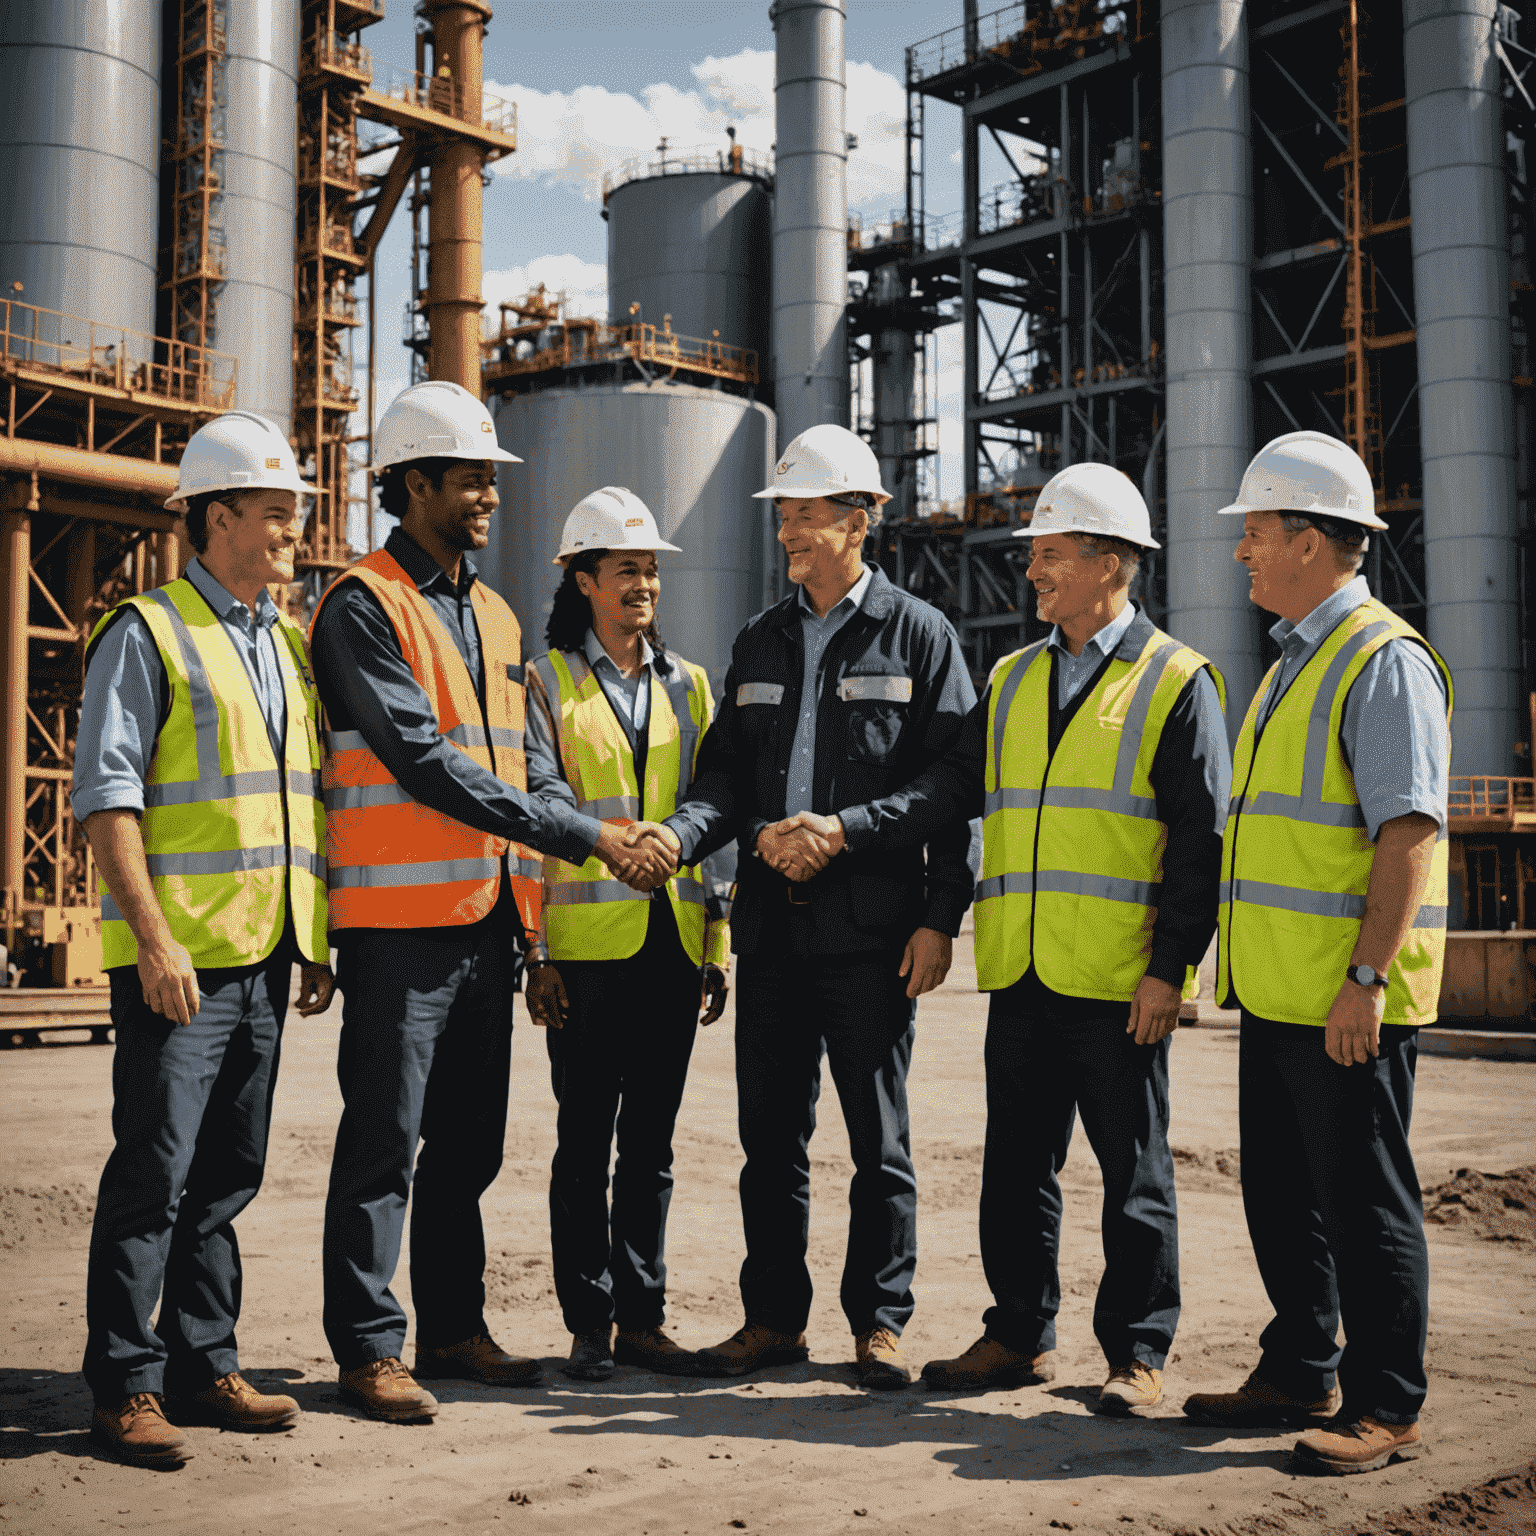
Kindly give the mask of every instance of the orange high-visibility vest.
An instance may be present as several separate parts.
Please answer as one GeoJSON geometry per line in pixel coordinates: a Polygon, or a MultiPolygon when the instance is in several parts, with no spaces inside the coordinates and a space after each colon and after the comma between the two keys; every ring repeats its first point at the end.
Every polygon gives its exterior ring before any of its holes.
{"type": "MultiPolygon", "coordinates": [[[[525,931],[537,938],[540,920],[542,857],[524,846],[478,830],[413,800],[365,743],[360,731],[326,731],[322,778],[327,826],[331,928],[404,928],[467,925],[487,915],[497,898],[501,856],[507,854],[511,889],[525,931]]],[[[458,750],[511,786],[526,791],[525,710],[520,626],[508,604],[480,580],[471,587],[471,605],[478,629],[486,687],[483,712],[474,680],[446,628],[398,561],[381,549],[351,566],[323,595],[311,623],[311,635],[325,601],[347,580],[363,581],[391,620],[410,668],[432,703],[440,731],[458,750]]]]}

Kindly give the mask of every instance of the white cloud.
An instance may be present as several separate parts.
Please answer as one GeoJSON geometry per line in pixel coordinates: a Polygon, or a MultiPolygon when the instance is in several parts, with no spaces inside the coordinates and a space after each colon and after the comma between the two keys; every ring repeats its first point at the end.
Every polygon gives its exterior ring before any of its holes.
{"type": "Polygon", "coordinates": [[[587,261],[573,254],[544,255],[512,268],[484,272],[482,279],[482,327],[488,332],[495,332],[499,325],[498,305],[504,300],[520,299],[542,283],[549,294],[566,293],[568,315],[591,315],[606,318],[608,305],[606,264],[587,261]]]}
{"type": "MultiPolygon", "coordinates": [[[[737,128],[737,141],[750,150],[767,151],[775,140],[774,56],[771,50],[746,49],[728,58],[708,57],[691,67],[697,88],[682,90],[669,83],[654,83],[633,94],[582,85],[569,92],[545,92],[526,86],[488,84],[488,90],[516,102],[518,111],[518,150],[495,164],[497,174],[571,186],[591,202],[601,198],[604,174],[616,174],[628,159],[653,154],[660,139],[666,136],[671,150],[683,151],[705,145],[724,149],[727,124],[737,128]]],[[[881,214],[904,198],[905,91],[897,78],[868,64],[848,62],[847,129],[858,137],[859,147],[849,158],[849,205],[872,204],[881,214]]]]}

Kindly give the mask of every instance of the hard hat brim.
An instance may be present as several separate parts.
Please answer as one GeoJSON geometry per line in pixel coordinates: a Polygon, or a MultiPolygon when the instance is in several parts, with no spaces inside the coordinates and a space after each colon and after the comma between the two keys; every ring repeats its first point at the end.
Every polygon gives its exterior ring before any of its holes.
{"type": "Polygon", "coordinates": [[[870,496],[880,507],[894,499],[891,494],[883,491],[853,490],[844,487],[811,491],[770,487],[762,491],[751,493],[751,499],[780,500],[798,499],[809,500],[824,498],[832,499],[853,494],[870,496]]]}
{"type": "Polygon", "coordinates": [[[184,513],[191,497],[223,491],[237,491],[241,492],[272,489],[293,491],[300,497],[313,497],[317,494],[313,485],[295,476],[269,480],[254,484],[244,482],[228,481],[221,484],[201,485],[189,491],[178,490],[162,504],[164,509],[177,514],[184,513]]]}
{"type": "Polygon", "coordinates": [[[1104,537],[1117,539],[1143,549],[1160,550],[1163,546],[1149,536],[1147,540],[1133,539],[1121,534],[1108,534],[1099,530],[1081,529],[1049,529],[1035,530],[1031,524],[1013,531],[1012,536],[1016,538],[1028,538],[1056,532],[1069,533],[1079,533],[1092,537],[1104,537]]]}
{"type": "MultiPolygon", "coordinates": [[[[1351,522],[1376,531],[1389,531],[1390,525],[1373,514],[1366,516],[1351,516],[1343,512],[1332,511],[1318,511],[1315,515],[1343,522],[1351,522]]],[[[1242,516],[1252,512],[1279,512],[1279,509],[1240,502],[1235,502],[1217,510],[1220,516],[1242,516]]],[[[1294,508],[1286,510],[1297,516],[1312,516],[1306,509],[1294,508]]]]}
{"type": "Polygon", "coordinates": [[[555,566],[563,568],[568,560],[581,553],[595,551],[602,553],[608,553],[633,551],[644,552],[667,552],[684,553],[680,547],[663,540],[620,546],[587,546],[583,548],[562,548],[552,562],[555,566]]]}
{"type": "Polygon", "coordinates": [[[524,463],[524,459],[496,445],[485,445],[484,450],[473,452],[447,452],[439,454],[421,455],[416,458],[371,463],[366,468],[367,474],[377,475],[388,469],[407,466],[421,458],[441,458],[510,463],[524,463]]]}

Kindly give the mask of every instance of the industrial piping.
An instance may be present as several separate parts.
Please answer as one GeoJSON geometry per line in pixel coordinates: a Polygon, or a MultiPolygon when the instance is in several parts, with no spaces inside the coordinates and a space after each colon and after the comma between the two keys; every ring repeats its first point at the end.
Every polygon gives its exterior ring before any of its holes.
{"type": "Polygon", "coordinates": [[[1163,111],[1167,441],[1166,457],[1168,626],[1174,635],[1207,655],[1223,671],[1235,707],[1227,721],[1233,735],[1262,676],[1258,612],[1250,602],[1245,571],[1232,559],[1240,530],[1216,512],[1235,495],[1252,452],[1251,325],[1252,191],[1247,33],[1243,0],[1165,0],[1161,16],[1163,111]]]}
{"type": "Polygon", "coordinates": [[[821,423],[848,424],[848,380],[845,313],[847,301],[847,239],[845,31],[845,0],[776,0],[769,13],[776,35],[776,148],[774,216],[773,327],[775,397],[780,449],[807,427],[821,423]]]}
{"type": "Polygon", "coordinates": [[[1508,254],[1500,66],[1494,50],[1497,0],[1404,0],[1404,32],[1408,156],[1417,341],[1429,638],[1451,666],[1456,686],[1452,771],[1459,774],[1506,774],[1513,769],[1514,743],[1521,734],[1518,567],[1511,555],[1517,541],[1508,254]]]}
{"type": "MultiPolygon", "coordinates": [[[[471,140],[457,138],[443,144],[431,158],[429,233],[429,285],[425,303],[430,329],[429,378],[456,382],[478,396],[481,391],[482,168],[483,150],[471,140]]],[[[475,0],[439,0],[421,7],[433,27],[435,67],[447,67],[454,89],[455,115],[478,126],[482,117],[484,27],[493,16],[490,7],[475,0]]]]}

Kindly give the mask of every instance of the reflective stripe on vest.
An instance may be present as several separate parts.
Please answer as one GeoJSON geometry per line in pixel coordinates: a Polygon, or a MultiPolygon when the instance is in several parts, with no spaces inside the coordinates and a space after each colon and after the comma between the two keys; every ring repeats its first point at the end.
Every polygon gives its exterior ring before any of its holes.
{"type": "Polygon", "coordinates": [[[1201,668],[1210,670],[1221,695],[1225,685],[1206,659],[1155,628],[1134,657],[1115,654],[1050,751],[1048,741],[1053,669],[1047,643],[1039,642],[1000,662],[993,674],[988,724],[982,871],[975,891],[977,983],[982,990],[1006,989],[1033,967],[1046,987],[1067,995],[1122,1001],[1131,999],[1151,957],[1151,934],[1160,892],[1167,827],[1159,818],[1149,774],[1165,724],[1188,683],[1201,668]]]}
{"type": "MultiPolygon", "coordinates": [[[[584,814],[622,825],[642,817],[658,821],[672,812],[690,784],[699,746],[711,719],[711,700],[704,670],[672,654],[669,676],[650,674],[644,794],[636,782],[634,756],[628,738],[590,665],[580,651],[553,651],[529,663],[533,707],[546,709],[559,747],[562,768],[584,814]]],[[[645,941],[650,897],[614,879],[596,857],[579,866],[551,857],[544,861],[544,920],[550,955],[555,960],[612,960],[634,955],[645,941]]],[[[707,917],[705,888],[697,865],[680,869],[667,885],[681,941],[694,964],[724,959],[726,926],[707,917]]]]}
{"type": "MultiPolygon", "coordinates": [[[[169,685],[170,705],[146,777],[141,827],[148,874],[174,939],[185,945],[198,969],[254,964],[270,954],[282,936],[291,906],[296,938],[306,960],[328,959],[325,819],[319,791],[318,705],[300,630],[280,614],[272,633],[286,705],[284,763],[275,763],[268,728],[245,664],[219,619],[191,581],[182,578],[126,601],[142,616],[156,643],[169,685]]],[[[136,964],[137,943],[105,881],[101,882],[103,967],[136,964]]],[[[91,647],[107,625],[110,613],[95,627],[91,647]]]]}
{"type": "MultiPolygon", "coordinates": [[[[1223,840],[1218,937],[1217,1000],[1230,1003],[1234,996],[1253,1014],[1274,1021],[1322,1025],[1337,994],[1359,933],[1375,852],[1339,736],[1349,691],[1372,656],[1395,638],[1424,644],[1444,677],[1449,702],[1453,684],[1446,664],[1417,632],[1373,598],[1345,617],[1301,669],[1258,732],[1258,714],[1279,664],[1267,674],[1248,709],[1234,757],[1234,794],[1223,840]]],[[[1420,1026],[1437,1018],[1448,907],[1448,841],[1443,830],[1432,854],[1428,884],[1404,946],[1389,968],[1384,1022],[1420,1026]]]]}
{"type": "MultiPolygon", "coordinates": [[[[332,929],[456,926],[485,917],[498,897],[501,859],[506,856],[510,889],[526,931],[538,932],[542,860],[533,850],[468,826],[414,800],[367,745],[361,731],[326,731],[323,791],[328,826],[332,929]]],[[[475,763],[516,789],[527,790],[520,627],[509,606],[482,581],[471,585],[471,605],[480,640],[486,687],[483,711],[476,684],[447,628],[397,561],[378,550],[350,568],[323,594],[315,616],[343,581],[362,580],[390,619],[412,672],[431,703],[441,734],[475,763]]]]}

